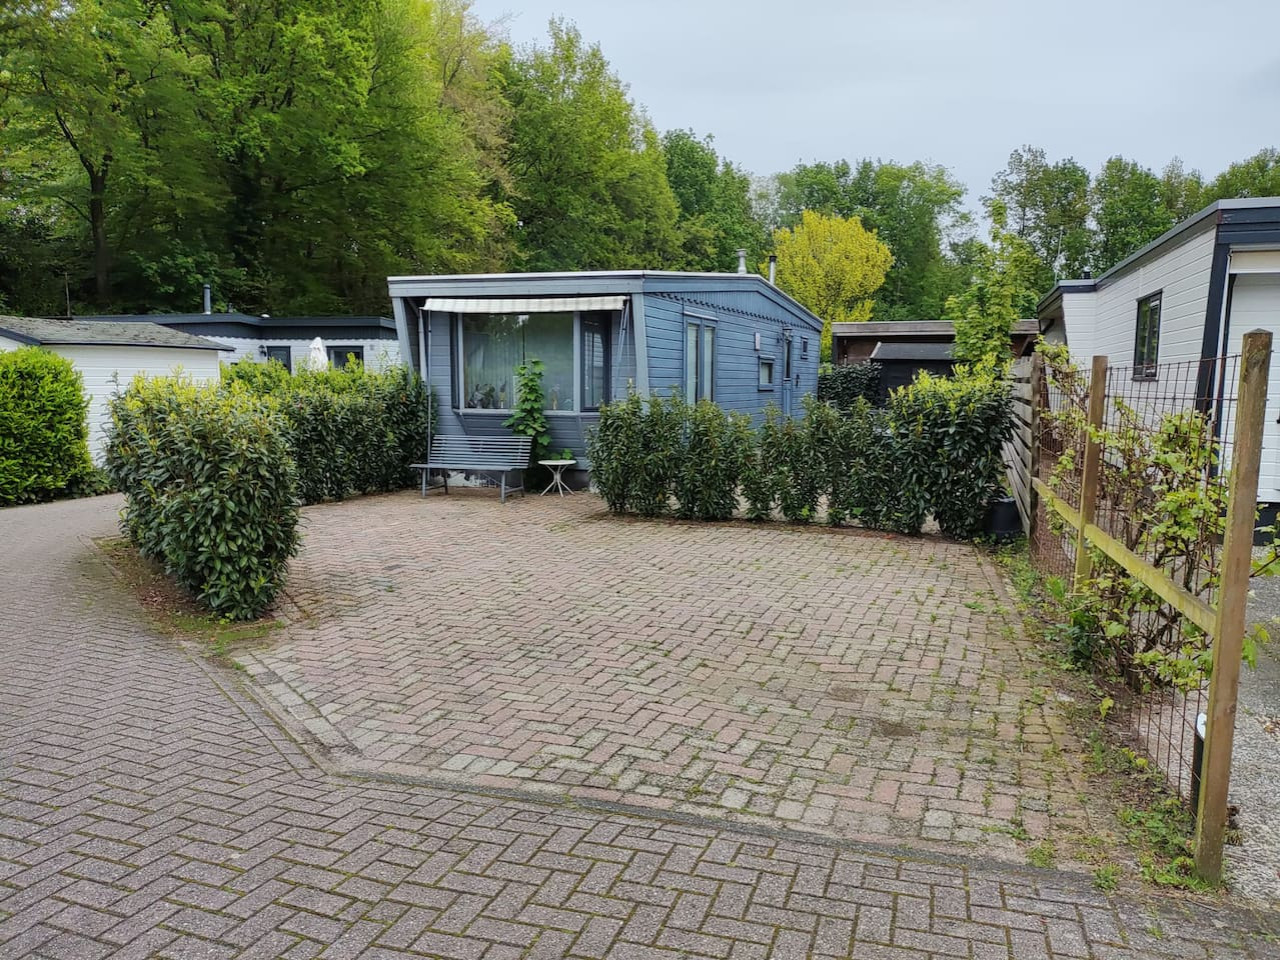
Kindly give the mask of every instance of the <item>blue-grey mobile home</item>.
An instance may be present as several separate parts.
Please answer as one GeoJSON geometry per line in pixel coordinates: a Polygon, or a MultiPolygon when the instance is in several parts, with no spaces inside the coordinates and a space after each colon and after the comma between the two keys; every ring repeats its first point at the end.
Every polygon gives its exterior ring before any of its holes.
{"type": "Polygon", "coordinates": [[[798,413],[800,397],[816,389],[821,320],[762,277],[749,273],[604,272],[391,277],[389,287],[402,356],[424,374],[439,398],[440,416],[434,432],[442,435],[501,436],[515,398],[515,367],[526,359],[541,359],[553,450],[571,449],[580,461],[585,458],[585,437],[597,418],[600,405],[625,396],[632,388],[640,393],[680,391],[691,401],[703,398],[758,418],[768,404],[798,413]]]}

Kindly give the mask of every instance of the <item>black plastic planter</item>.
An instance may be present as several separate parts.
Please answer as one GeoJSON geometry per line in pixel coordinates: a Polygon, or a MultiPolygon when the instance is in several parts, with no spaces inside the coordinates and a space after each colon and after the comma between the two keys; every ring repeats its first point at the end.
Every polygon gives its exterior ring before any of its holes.
{"type": "Polygon", "coordinates": [[[1015,499],[1010,496],[994,497],[989,503],[985,525],[985,531],[987,536],[998,542],[1006,542],[1020,537],[1023,533],[1022,523],[1015,499]]]}

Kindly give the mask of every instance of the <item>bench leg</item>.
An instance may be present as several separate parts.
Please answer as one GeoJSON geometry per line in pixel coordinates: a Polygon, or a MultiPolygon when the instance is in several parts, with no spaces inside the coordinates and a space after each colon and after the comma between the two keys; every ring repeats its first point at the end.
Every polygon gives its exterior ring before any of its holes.
{"type": "Polygon", "coordinates": [[[506,471],[502,471],[500,475],[501,492],[500,499],[501,503],[505,504],[506,490],[506,471]]]}
{"type": "Polygon", "coordinates": [[[421,497],[425,498],[427,490],[427,482],[429,471],[425,467],[421,471],[421,497]]]}

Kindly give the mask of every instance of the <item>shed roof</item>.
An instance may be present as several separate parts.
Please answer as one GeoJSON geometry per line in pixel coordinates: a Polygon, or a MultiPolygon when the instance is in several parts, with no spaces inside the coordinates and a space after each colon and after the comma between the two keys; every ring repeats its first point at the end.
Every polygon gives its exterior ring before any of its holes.
{"type": "Polygon", "coordinates": [[[878,361],[949,361],[953,359],[954,343],[922,342],[880,342],[872,352],[871,359],[878,361]]]}
{"type": "Polygon", "coordinates": [[[212,341],[150,322],[114,322],[91,319],[59,319],[14,317],[0,316],[0,334],[23,343],[38,345],[79,345],[224,350],[228,348],[212,341]]]}
{"type": "MultiPolygon", "coordinates": [[[[843,322],[833,324],[833,336],[861,339],[927,340],[954,339],[955,330],[953,322],[944,320],[919,320],[915,321],[887,321],[843,322]]],[[[1015,322],[1011,331],[1012,335],[1033,335],[1039,332],[1038,321],[1031,319],[1023,319],[1015,322]]]]}

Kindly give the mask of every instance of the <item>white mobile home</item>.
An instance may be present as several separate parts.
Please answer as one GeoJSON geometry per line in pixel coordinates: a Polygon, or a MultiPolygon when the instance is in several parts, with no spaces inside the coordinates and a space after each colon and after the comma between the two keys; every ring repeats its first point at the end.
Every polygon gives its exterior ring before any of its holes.
{"type": "Polygon", "coordinates": [[[399,344],[394,320],[377,316],[256,316],[239,313],[205,313],[187,314],[154,314],[83,317],[86,321],[119,323],[136,322],[159,325],[217,342],[229,350],[222,358],[229,364],[246,358],[260,363],[275,359],[292,372],[309,355],[311,342],[317,337],[321,339],[331,362],[335,367],[342,368],[349,357],[353,357],[371,371],[380,372],[400,362],[399,344]]]}
{"type": "Polygon", "coordinates": [[[1241,352],[1243,333],[1260,328],[1275,333],[1259,495],[1260,503],[1280,504],[1280,361],[1280,237],[1280,197],[1220,200],[1174,227],[1098,277],[1059,282],[1040,302],[1037,314],[1044,339],[1067,344],[1076,363],[1087,367],[1092,355],[1107,355],[1112,366],[1126,367],[1134,380],[1152,382],[1153,391],[1162,376],[1185,378],[1195,384],[1188,398],[1207,411],[1224,408],[1218,398],[1233,396],[1237,384],[1220,382],[1220,366],[1208,360],[1241,352]],[[1174,369],[1171,364],[1195,365],[1174,369]]]}
{"type": "Polygon", "coordinates": [[[117,323],[51,319],[0,317],[0,351],[34,344],[67,358],[82,376],[84,389],[90,401],[88,413],[88,446],[93,459],[100,462],[105,442],[109,399],[118,390],[124,390],[135,375],[166,376],[180,370],[197,382],[217,381],[220,376],[219,357],[226,348],[209,340],[151,323],[117,323]]]}

